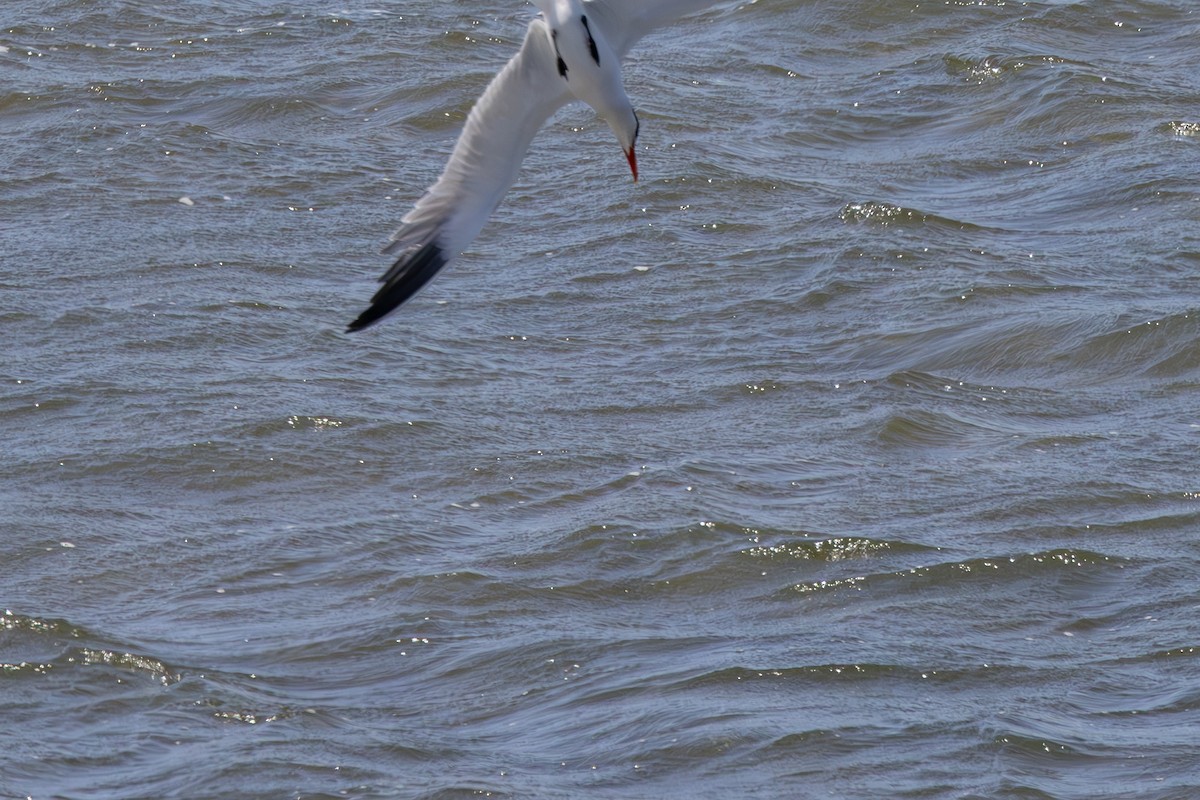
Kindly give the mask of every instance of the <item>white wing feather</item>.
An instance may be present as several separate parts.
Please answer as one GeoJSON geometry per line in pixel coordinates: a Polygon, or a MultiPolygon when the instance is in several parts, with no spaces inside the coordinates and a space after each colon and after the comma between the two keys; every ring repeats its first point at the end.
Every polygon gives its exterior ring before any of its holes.
{"type": "Polygon", "coordinates": [[[442,242],[454,253],[466,248],[479,233],[487,219],[514,182],[531,141],[553,113],[572,99],[565,84],[556,74],[553,49],[543,21],[536,19],[530,23],[521,49],[491,81],[468,115],[462,132],[440,177],[402,220],[405,226],[394,236],[389,251],[430,227],[441,227],[442,242]]]}
{"type": "Polygon", "coordinates": [[[600,19],[603,33],[619,56],[623,58],[637,41],[652,30],[669,24],[686,15],[717,4],[718,0],[585,0],[584,4],[588,14],[600,19]]]}
{"type": "Polygon", "coordinates": [[[356,331],[373,324],[421,289],[443,267],[469,246],[514,182],[531,141],[549,117],[572,97],[556,71],[556,58],[546,25],[540,18],[530,23],[521,49],[492,80],[469,114],[465,126],[440,177],[406,215],[385,252],[398,256],[394,266],[379,279],[383,285],[372,299],[372,305],[348,327],[356,331]]]}

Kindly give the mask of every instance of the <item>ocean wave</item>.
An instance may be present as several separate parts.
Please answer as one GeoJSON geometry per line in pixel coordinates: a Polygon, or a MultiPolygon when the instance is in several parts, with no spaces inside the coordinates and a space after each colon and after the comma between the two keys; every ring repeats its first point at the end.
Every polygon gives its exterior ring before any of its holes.
{"type": "Polygon", "coordinates": [[[1037,575],[1065,574],[1063,570],[1109,568],[1121,569],[1127,559],[1108,556],[1101,553],[1083,550],[1060,549],[1049,551],[991,558],[973,558],[961,561],[945,562],[890,572],[861,574],[800,584],[790,587],[790,591],[804,594],[829,592],[879,590],[887,586],[898,592],[913,591],[920,587],[936,585],[946,590],[965,581],[988,580],[1006,581],[1023,579],[1037,575]]]}

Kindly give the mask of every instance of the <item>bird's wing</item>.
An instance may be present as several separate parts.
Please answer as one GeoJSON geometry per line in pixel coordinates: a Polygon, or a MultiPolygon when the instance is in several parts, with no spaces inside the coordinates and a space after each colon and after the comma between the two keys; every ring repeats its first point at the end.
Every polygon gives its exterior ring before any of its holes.
{"type": "Polygon", "coordinates": [[[556,58],[546,25],[540,18],[530,23],[521,49],[493,79],[473,107],[443,173],[402,220],[402,225],[384,252],[398,256],[393,266],[379,279],[383,285],[373,297],[369,308],[348,326],[349,331],[360,330],[376,322],[415,294],[473,241],[516,178],[529,144],[548,118],[572,97],[556,71],[556,58]]]}
{"type": "Polygon", "coordinates": [[[716,4],[720,0],[585,0],[585,8],[588,15],[600,20],[602,33],[619,57],[623,58],[638,40],[655,28],[669,24],[691,12],[698,11],[716,4]]]}

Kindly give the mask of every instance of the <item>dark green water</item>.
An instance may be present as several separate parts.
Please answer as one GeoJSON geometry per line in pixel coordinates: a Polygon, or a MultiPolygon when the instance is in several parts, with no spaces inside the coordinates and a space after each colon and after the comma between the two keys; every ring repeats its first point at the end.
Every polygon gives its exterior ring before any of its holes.
{"type": "Polygon", "coordinates": [[[406,208],[437,175],[472,100],[514,50],[534,9],[516,2],[294,3],[13,2],[0,19],[0,328],[0,798],[966,798],[1190,800],[1200,794],[1200,171],[1199,8],[1190,0],[1002,2],[771,0],[717,7],[642,41],[625,81],[642,119],[637,186],[607,128],[582,107],[561,112],[536,141],[520,180],[471,251],[386,325],[344,336],[387,263],[378,253],[406,208]]]}

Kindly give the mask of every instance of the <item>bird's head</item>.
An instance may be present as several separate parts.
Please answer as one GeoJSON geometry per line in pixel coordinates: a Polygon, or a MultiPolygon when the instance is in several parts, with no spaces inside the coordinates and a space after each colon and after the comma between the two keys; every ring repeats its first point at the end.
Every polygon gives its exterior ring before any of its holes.
{"type": "Polygon", "coordinates": [[[627,115],[619,115],[615,122],[611,115],[607,121],[615,134],[626,156],[635,183],[638,179],[638,170],[636,156],[636,143],[640,126],[640,122],[635,112],[629,106],[627,115]]]}

